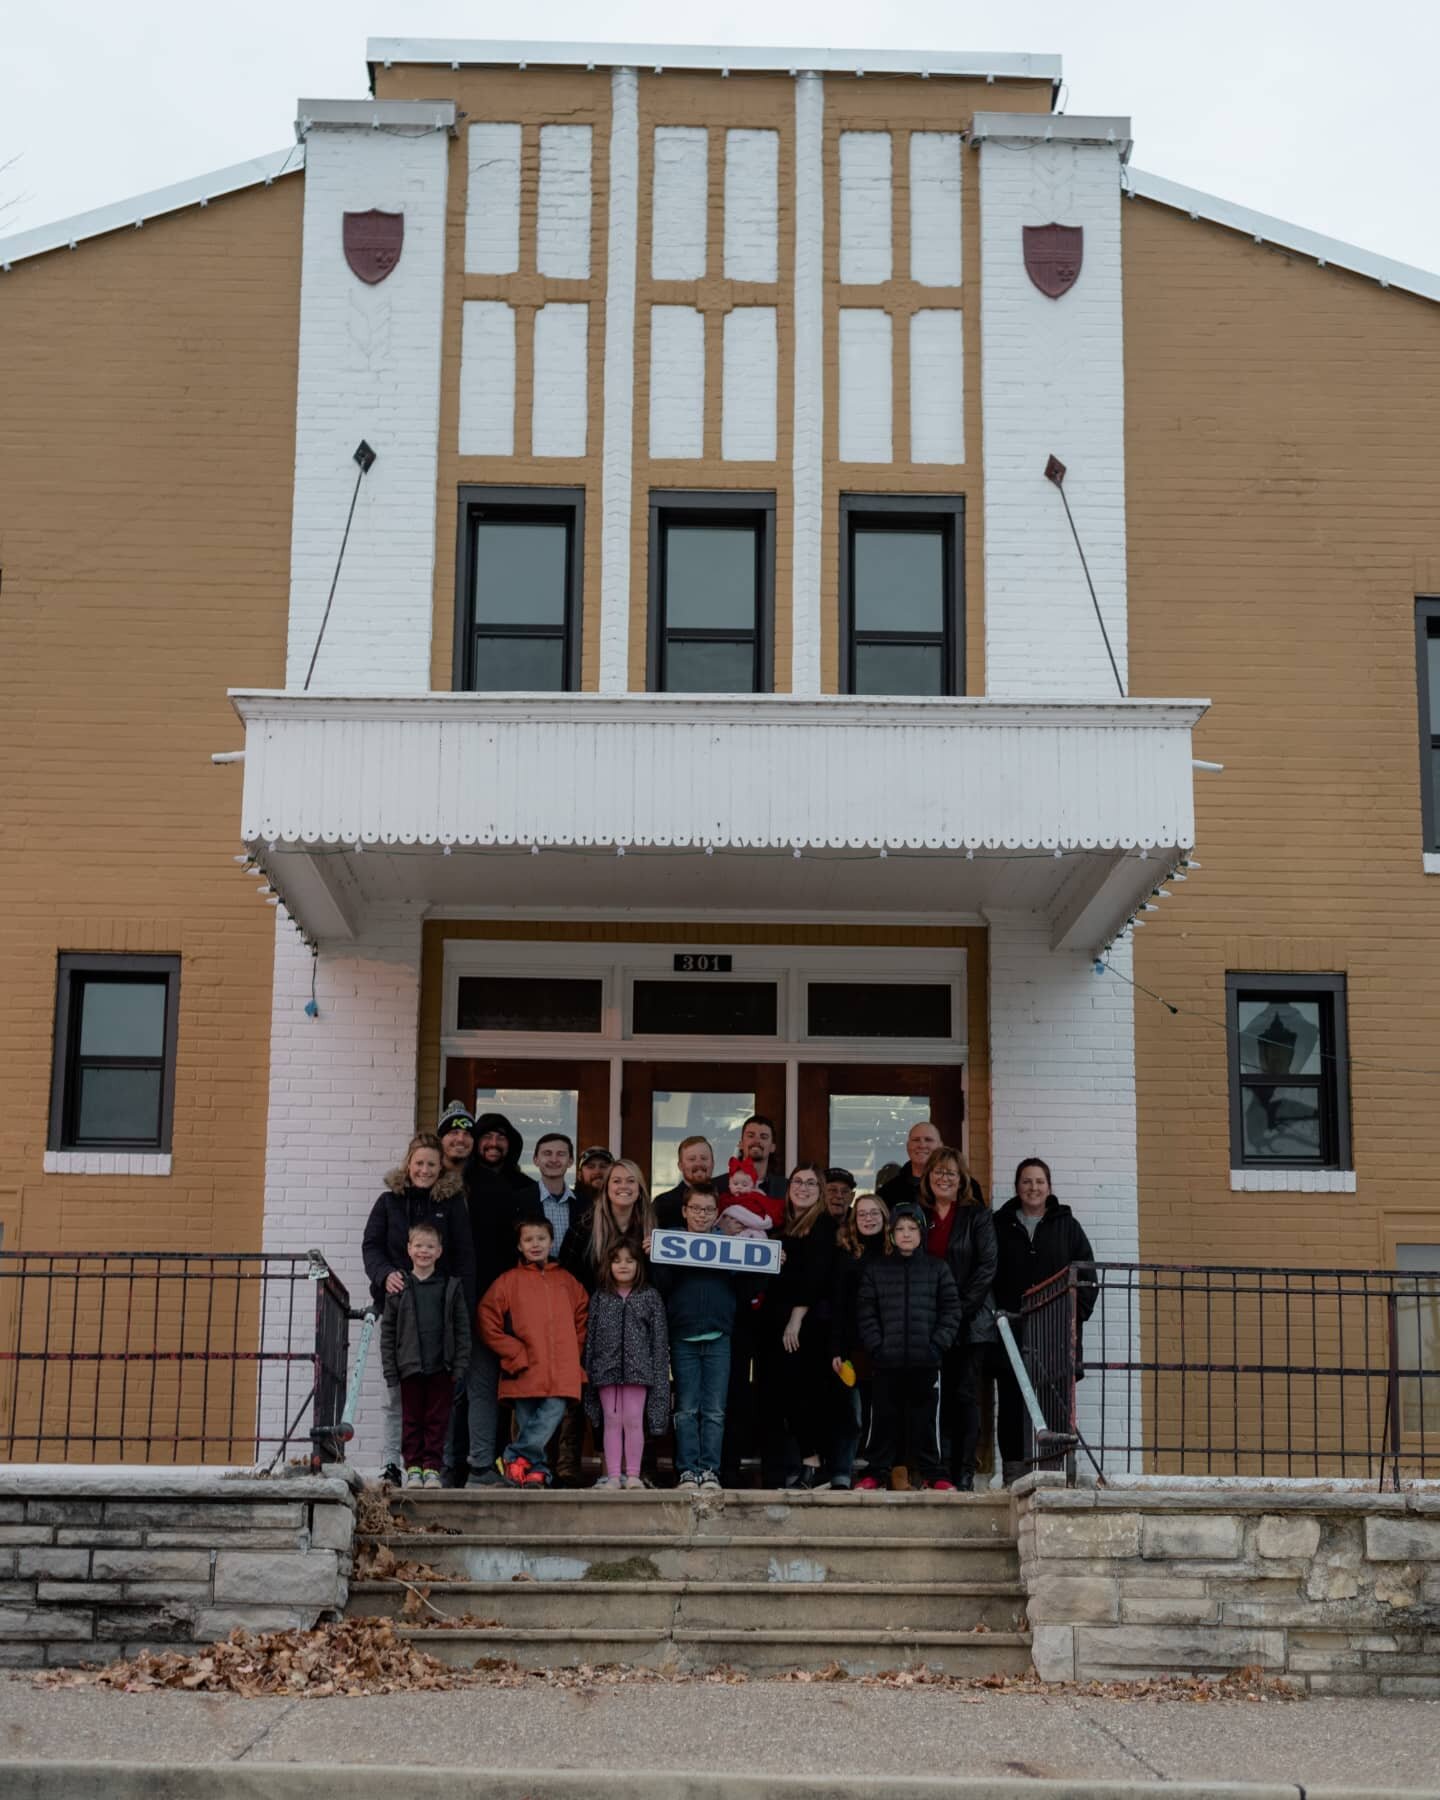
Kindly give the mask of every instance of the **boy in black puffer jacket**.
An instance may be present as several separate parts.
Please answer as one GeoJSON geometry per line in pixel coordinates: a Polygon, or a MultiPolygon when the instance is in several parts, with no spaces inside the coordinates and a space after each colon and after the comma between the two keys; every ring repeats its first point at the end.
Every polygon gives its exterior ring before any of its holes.
{"type": "Polygon", "coordinates": [[[920,1206],[903,1201],[892,1213],[891,1226],[895,1255],[868,1259],[860,1284],[857,1307],[860,1337],[874,1367],[871,1429],[866,1448],[868,1468],[857,1489],[871,1491],[886,1487],[903,1438],[924,1487],[953,1492],[953,1484],[941,1474],[939,1434],[940,1370],[943,1357],[959,1331],[962,1315],[959,1293],[947,1264],[923,1251],[925,1220],[920,1206]]]}

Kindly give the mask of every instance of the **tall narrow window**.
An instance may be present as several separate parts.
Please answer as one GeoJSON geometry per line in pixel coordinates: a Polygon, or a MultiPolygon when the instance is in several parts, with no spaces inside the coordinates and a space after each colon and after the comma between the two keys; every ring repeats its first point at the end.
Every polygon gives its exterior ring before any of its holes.
{"type": "Polygon", "coordinates": [[[1421,782],[1424,848],[1428,853],[1440,852],[1440,597],[1417,601],[1417,649],[1420,716],[1421,782]]]}
{"type": "Polygon", "coordinates": [[[49,1147],[54,1150],[170,1151],[180,964],[177,956],[63,955],[59,958],[49,1147]]]}
{"type": "Polygon", "coordinates": [[[962,549],[963,501],[846,495],[841,502],[842,540],[841,559],[842,684],[849,693],[922,696],[956,695],[964,692],[962,549]]]}
{"type": "Polygon", "coordinates": [[[650,686],[657,691],[700,693],[747,693],[768,691],[771,684],[771,621],[773,590],[773,495],[668,493],[652,495],[650,577],[650,686]]]}
{"type": "Polygon", "coordinates": [[[1345,976],[1341,975],[1254,975],[1227,973],[1227,1007],[1230,1043],[1232,1168],[1351,1168],[1345,976]]]}
{"type": "Polygon", "coordinates": [[[461,489],[455,669],[456,687],[475,691],[565,691],[579,687],[583,495],[580,489],[461,489]]]}

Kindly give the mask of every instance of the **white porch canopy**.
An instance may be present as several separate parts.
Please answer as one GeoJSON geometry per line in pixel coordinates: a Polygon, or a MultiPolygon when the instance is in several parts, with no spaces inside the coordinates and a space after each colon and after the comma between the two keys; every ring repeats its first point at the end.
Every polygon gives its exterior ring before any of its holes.
{"type": "Polygon", "coordinates": [[[1056,949],[1091,949],[1108,940],[1194,842],[1191,732],[1207,701],[1019,702],[985,699],[426,694],[337,696],[237,690],[230,697],[246,729],[241,837],[302,929],[317,939],[355,936],[369,905],[409,902],[433,909],[622,909],[654,917],[695,909],[773,917],[848,915],[953,919],[1000,908],[1044,914],[1056,949]]]}

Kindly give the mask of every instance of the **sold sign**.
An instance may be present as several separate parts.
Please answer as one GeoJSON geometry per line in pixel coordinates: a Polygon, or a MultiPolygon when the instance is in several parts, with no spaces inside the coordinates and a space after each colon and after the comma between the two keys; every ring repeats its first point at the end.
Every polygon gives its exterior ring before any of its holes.
{"type": "Polygon", "coordinates": [[[780,1271],[782,1247],[777,1240],[752,1239],[713,1232],[694,1233],[671,1229],[657,1229],[651,1234],[650,1261],[659,1264],[710,1267],[736,1273],[772,1275],[780,1271]]]}

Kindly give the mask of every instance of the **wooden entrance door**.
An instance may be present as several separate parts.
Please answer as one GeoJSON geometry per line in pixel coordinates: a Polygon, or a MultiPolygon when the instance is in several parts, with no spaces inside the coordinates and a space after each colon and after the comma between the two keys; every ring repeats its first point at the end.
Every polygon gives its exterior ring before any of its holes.
{"type": "Polygon", "coordinates": [[[525,1155],[533,1152],[535,1138],[542,1130],[559,1129],[574,1137],[577,1157],[587,1147],[606,1144],[609,1128],[609,1094],[610,1064],[604,1060],[448,1057],[445,1064],[444,1104],[457,1101],[468,1107],[505,1113],[525,1137],[525,1155]],[[494,1092],[495,1099],[478,1098],[494,1092]]]}
{"type": "Polygon", "coordinates": [[[798,1069],[799,1155],[823,1165],[849,1166],[863,1185],[883,1162],[905,1162],[905,1136],[916,1118],[932,1118],[946,1143],[961,1148],[964,1119],[962,1068],[955,1065],[806,1063],[798,1069]]]}
{"type": "MultiPolygon", "coordinates": [[[[624,1065],[621,1112],[622,1154],[639,1164],[649,1185],[655,1185],[654,1154],[657,1141],[667,1153],[684,1136],[703,1135],[713,1142],[717,1171],[723,1172],[734,1150],[740,1122],[752,1112],[771,1118],[782,1132],[785,1113],[785,1066],[780,1063],[696,1063],[627,1061],[624,1065]]],[[[660,1170],[662,1188],[675,1178],[666,1167],[660,1170]]]]}

